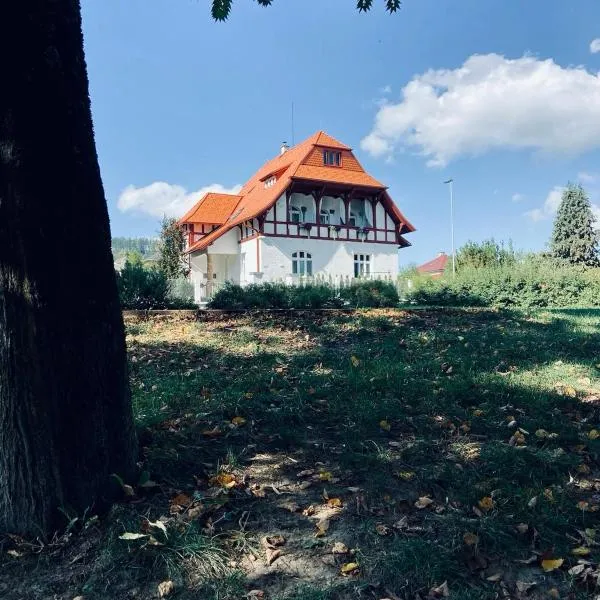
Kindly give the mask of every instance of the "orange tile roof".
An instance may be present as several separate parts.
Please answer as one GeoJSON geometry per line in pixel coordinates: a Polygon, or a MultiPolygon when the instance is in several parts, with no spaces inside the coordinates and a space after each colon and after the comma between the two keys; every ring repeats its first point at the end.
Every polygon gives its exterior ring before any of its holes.
{"type": "Polygon", "coordinates": [[[222,225],[231,215],[242,198],[240,195],[235,195],[209,192],[202,197],[179,221],[180,224],[187,223],[210,224],[215,224],[222,225]]]}
{"type": "MultiPolygon", "coordinates": [[[[293,181],[299,179],[320,181],[371,188],[383,192],[382,200],[386,206],[396,217],[400,223],[400,233],[412,232],[414,228],[402,214],[390,197],[383,185],[365,172],[358,162],[350,153],[351,149],[320,130],[304,141],[265,163],[244,185],[236,198],[241,198],[221,226],[204,237],[189,248],[188,253],[204,249],[221,236],[236,226],[257,216],[269,209],[286,190],[293,181]],[[342,167],[319,167],[304,163],[316,147],[332,148],[343,151],[342,167]],[[264,180],[273,175],[277,175],[277,181],[270,187],[265,187],[264,180]],[[349,168],[344,168],[344,163],[347,159],[349,168]]],[[[194,214],[192,209],[179,222],[189,222],[189,215],[194,214]]],[[[194,207],[202,209],[202,200],[194,207]]]]}
{"type": "Polygon", "coordinates": [[[447,265],[449,258],[445,253],[442,253],[435,258],[417,267],[418,273],[431,274],[439,273],[443,272],[447,265]]]}

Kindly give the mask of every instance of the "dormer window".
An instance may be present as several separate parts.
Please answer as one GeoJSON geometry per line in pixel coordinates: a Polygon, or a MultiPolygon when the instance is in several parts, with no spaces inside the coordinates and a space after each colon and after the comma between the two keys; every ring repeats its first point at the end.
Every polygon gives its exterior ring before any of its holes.
{"type": "Polygon", "coordinates": [[[341,166],[341,152],[337,151],[329,150],[323,150],[323,164],[327,166],[341,166]]]}
{"type": "Polygon", "coordinates": [[[277,181],[277,177],[275,176],[271,176],[265,180],[264,185],[265,188],[269,188],[273,186],[276,182],[277,181]]]}

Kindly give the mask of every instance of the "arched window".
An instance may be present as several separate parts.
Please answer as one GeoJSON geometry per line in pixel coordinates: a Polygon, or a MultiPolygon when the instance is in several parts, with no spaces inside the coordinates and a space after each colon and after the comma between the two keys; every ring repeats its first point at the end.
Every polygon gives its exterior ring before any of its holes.
{"type": "Polygon", "coordinates": [[[323,224],[330,224],[330,211],[326,209],[321,209],[320,212],[320,222],[323,224]]]}
{"type": "Polygon", "coordinates": [[[295,206],[291,205],[293,206],[290,206],[290,221],[295,223],[299,223],[301,220],[301,213],[299,208],[295,206]]]}
{"type": "Polygon", "coordinates": [[[306,252],[302,251],[292,253],[292,275],[312,275],[312,257],[311,253],[306,252]]]}

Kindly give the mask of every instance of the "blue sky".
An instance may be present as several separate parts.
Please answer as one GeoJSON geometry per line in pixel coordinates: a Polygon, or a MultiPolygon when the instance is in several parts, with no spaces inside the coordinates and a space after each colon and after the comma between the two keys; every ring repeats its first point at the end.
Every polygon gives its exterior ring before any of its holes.
{"type": "Polygon", "coordinates": [[[207,0],[82,0],[84,31],[97,145],[114,236],[156,235],[161,212],[177,214],[209,186],[230,190],[243,183],[263,162],[278,152],[282,140],[292,141],[291,104],[295,106],[295,141],[300,141],[321,128],[351,146],[367,171],[389,186],[391,195],[419,231],[408,236],[414,247],[400,252],[401,263],[424,262],[450,246],[448,189],[441,182],[452,176],[455,181],[457,246],[468,240],[511,238],[518,249],[542,249],[547,242],[561,186],[570,180],[584,183],[600,215],[600,41],[600,4],[594,0],[458,0],[405,0],[401,13],[389,16],[379,0],[371,14],[357,14],[354,0],[277,0],[267,9],[250,0],[236,0],[228,23],[213,23],[207,0]]]}

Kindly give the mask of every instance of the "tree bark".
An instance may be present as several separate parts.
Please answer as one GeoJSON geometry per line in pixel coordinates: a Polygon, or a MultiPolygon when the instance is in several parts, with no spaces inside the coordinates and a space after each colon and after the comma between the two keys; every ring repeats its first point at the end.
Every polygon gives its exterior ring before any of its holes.
{"type": "Polygon", "coordinates": [[[59,524],[61,511],[94,514],[110,502],[110,474],[115,472],[128,481],[135,471],[135,438],[129,389],[123,326],[110,247],[109,220],[95,147],[78,0],[20,0],[0,3],[0,531],[47,537],[59,524]]]}

